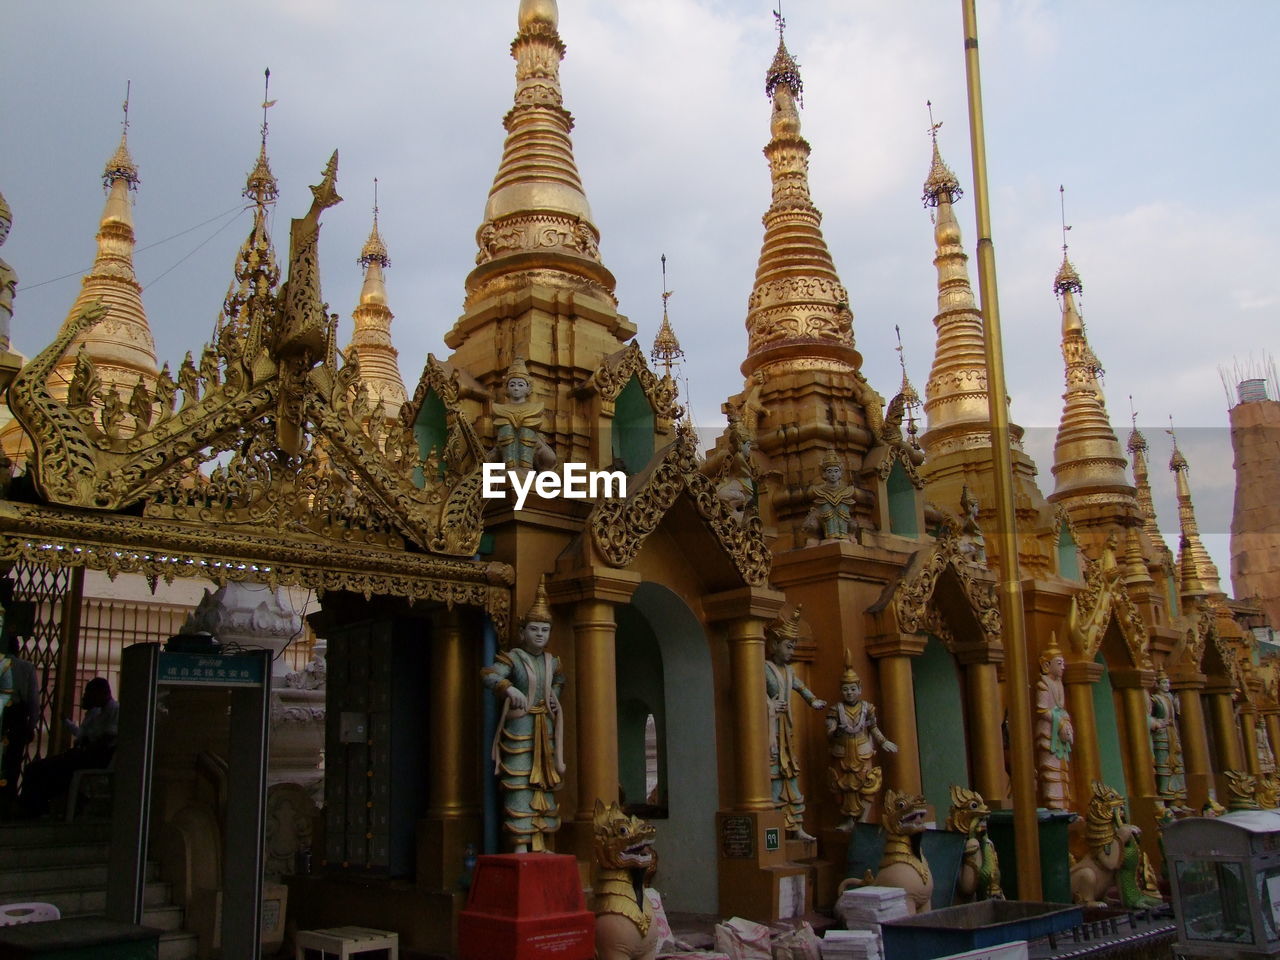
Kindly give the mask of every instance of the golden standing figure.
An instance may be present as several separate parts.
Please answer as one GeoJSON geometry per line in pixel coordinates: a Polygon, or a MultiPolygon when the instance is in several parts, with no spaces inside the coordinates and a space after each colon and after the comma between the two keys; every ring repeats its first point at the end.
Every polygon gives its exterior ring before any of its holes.
{"type": "Polygon", "coordinates": [[[875,762],[876,748],[880,747],[889,753],[896,753],[899,748],[879,728],[874,705],[862,699],[862,687],[860,677],[852,667],[846,648],[844,672],[841,677],[841,701],[829,707],[826,718],[826,728],[833,765],[829,769],[832,790],[840,797],[840,811],[844,818],[838,829],[851,831],[857,822],[865,820],[883,785],[883,770],[875,762]]]}
{"type": "Polygon", "coordinates": [[[1041,674],[1036,690],[1035,741],[1040,800],[1044,807],[1054,810],[1070,810],[1072,802],[1069,769],[1069,759],[1074,739],[1074,730],[1066,705],[1065,691],[1062,678],[1065,668],[1065,659],[1056,642],[1056,635],[1051,634],[1050,643],[1041,660],[1041,674]]]}
{"type": "Polygon", "coordinates": [[[766,630],[771,656],[765,665],[766,692],[771,735],[770,752],[770,775],[773,800],[776,808],[783,811],[788,834],[799,840],[810,841],[815,838],[803,829],[802,816],[806,805],[798,784],[799,765],[790,709],[791,692],[796,690],[813,709],[826,709],[826,701],[819,699],[795,673],[791,665],[796,646],[801,609],[799,604],[790,618],[774,620],[766,630]]]}
{"type": "Polygon", "coordinates": [[[554,793],[562,786],[564,771],[564,716],[559,698],[565,682],[559,658],[546,651],[551,632],[551,616],[543,577],[540,581],[534,603],[522,621],[519,647],[499,653],[493,664],[482,671],[484,684],[502,699],[501,713],[491,752],[504,793],[504,827],[516,853],[546,851],[546,836],[559,830],[560,818],[554,793]]]}
{"type": "Polygon", "coordinates": [[[532,391],[530,376],[523,358],[517,356],[508,369],[505,384],[508,403],[493,403],[492,413],[495,424],[495,446],[492,456],[503,461],[508,470],[553,469],[558,459],[541,435],[546,411],[543,404],[529,399],[532,391]]]}
{"type": "Polygon", "coordinates": [[[810,489],[813,504],[804,522],[804,528],[821,540],[850,539],[856,535],[856,523],[853,517],[853,511],[857,498],[857,492],[854,486],[843,482],[844,468],[834,451],[828,451],[821,461],[823,481],[814,483],[810,489]]]}
{"type": "Polygon", "coordinates": [[[1169,807],[1180,810],[1185,809],[1187,797],[1187,790],[1180,735],[1177,722],[1178,704],[1170,689],[1170,678],[1162,669],[1158,675],[1155,689],[1150,696],[1149,725],[1158,796],[1169,807]]]}

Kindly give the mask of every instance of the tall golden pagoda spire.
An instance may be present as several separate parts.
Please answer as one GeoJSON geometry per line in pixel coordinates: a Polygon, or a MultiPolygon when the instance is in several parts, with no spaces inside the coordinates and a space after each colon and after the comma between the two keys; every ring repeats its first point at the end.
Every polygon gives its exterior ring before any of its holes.
{"type": "Polygon", "coordinates": [[[674,365],[684,358],[685,354],[670,323],[668,315],[668,302],[674,291],[667,289],[666,272],[666,256],[662,253],[661,260],[663,283],[662,301],[663,305],[663,315],[659,330],[655,337],[650,357],[653,362],[662,365],[665,375],[670,376],[674,365]]]}
{"type": "Polygon", "coordinates": [[[68,312],[67,322],[81,314],[93,301],[102,300],[110,309],[107,318],[75,338],[53,371],[55,394],[63,398],[81,348],[94,364],[104,390],[123,390],[126,397],[141,378],[151,388],[158,373],[155,346],[133,265],[135,237],[130,194],[141,182],[127,143],[129,95],[124,102],[121,141],[103,169],[103,182],[107,198],[96,237],[97,252],[93,266],[83,279],[81,291],[68,312]]]}
{"type": "Polygon", "coordinates": [[[388,306],[383,271],[390,266],[390,259],[378,228],[377,179],[374,180],[373,222],[370,234],[357,261],[366,270],[359,301],[352,315],[355,328],[346,352],[355,351],[359,356],[361,379],[367,387],[371,398],[381,404],[385,417],[395,419],[408,396],[398,366],[398,354],[391,341],[390,328],[394,316],[388,306]]]}
{"type": "Polygon", "coordinates": [[[1149,470],[1147,455],[1149,448],[1147,440],[1137,427],[1137,415],[1134,411],[1131,415],[1133,423],[1127,443],[1127,449],[1131,457],[1135,484],[1135,497],[1142,523],[1142,528],[1153,545],[1164,554],[1168,555],[1168,548],[1159,530],[1149,478],[1149,470]]]}
{"type": "Polygon", "coordinates": [[[1184,593],[1188,592],[1188,584],[1194,581],[1211,597],[1222,597],[1219,573],[1201,540],[1195,515],[1189,482],[1189,464],[1179,448],[1171,423],[1168,431],[1173,443],[1169,468],[1174,473],[1180,525],[1180,538],[1178,564],[1182,576],[1184,593]]]}
{"type": "Polygon", "coordinates": [[[1062,352],[1065,364],[1066,391],[1063,395],[1064,405],[1054,448],[1055,491],[1046,499],[1064,504],[1080,531],[1086,533],[1093,527],[1099,532],[1099,543],[1116,524],[1128,525],[1138,517],[1138,506],[1126,474],[1127,463],[1109,418],[1099,378],[1103,370],[1087,339],[1085,328],[1075,300],[1084,287],[1067,254],[1065,214],[1063,228],[1063,260],[1052,287],[1062,302],[1062,352]]]}
{"type": "Polygon", "coordinates": [[[497,264],[513,269],[527,266],[527,255],[552,256],[556,267],[589,283],[599,285],[611,298],[615,284],[613,276],[602,266],[597,244],[600,238],[578,172],[569,135],[575,122],[564,106],[558,70],[566,49],[558,34],[558,12],[555,0],[520,0],[517,34],[510,51],[517,63],[514,105],[503,120],[507,133],[502,159],[490,190],[482,224],[477,231],[479,268],[467,279],[467,294],[472,295],[497,264]]]}
{"type": "Polygon", "coordinates": [[[280,278],[280,272],[268,227],[268,215],[279,194],[278,184],[271,169],[267,153],[268,126],[267,111],[276,101],[268,99],[270,70],[266,68],[264,75],[263,121],[260,130],[260,149],[254,165],[247,176],[242,196],[252,203],[253,210],[251,230],[239,249],[234,270],[234,279],[230,286],[215,328],[215,339],[221,344],[224,355],[231,355],[236,341],[242,340],[247,333],[254,302],[263,303],[272,296],[280,278]]]}
{"type": "Polygon", "coordinates": [[[771,138],[763,151],[770,164],[773,200],[763,217],[765,232],[747,315],[748,353],[741,370],[749,379],[758,370],[781,363],[785,369],[790,361],[825,360],[832,370],[858,371],[862,360],[855,348],[847,291],[841,284],[820,227],[822,217],[811,198],[808,180],[809,143],[801,136],[800,110],[803,87],[798,65],[784,44],[785,21],[777,12],[779,45],[766,76],[765,91],[772,101],[771,138]]]}
{"type": "Polygon", "coordinates": [[[511,56],[516,60],[514,102],[503,121],[507,136],[477,234],[476,268],[466,277],[464,310],[444,339],[453,352],[446,362],[470,377],[497,402],[505,396],[506,371],[518,357],[525,362],[534,399],[544,407],[545,423],[556,425],[547,441],[562,462],[604,460],[597,427],[585,418],[575,392],[605,360],[626,347],[637,327],[618,312],[614,277],[600,260],[599,237],[575,162],[570,134],[574,120],[564,106],[558,69],[566,49],[560,37],[556,0],[520,0],[511,56]]]}
{"type": "Polygon", "coordinates": [[[939,124],[931,124],[932,161],[923,187],[923,205],[934,208],[935,260],[938,279],[938,311],[935,317],[936,347],[932,368],[926,386],[924,407],[927,425],[921,441],[928,459],[952,450],[990,448],[990,431],[983,327],[967,268],[968,257],[963,248],[960,228],[953,206],[963,195],[958,179],[942,159],[937,140],[939,124]]]}

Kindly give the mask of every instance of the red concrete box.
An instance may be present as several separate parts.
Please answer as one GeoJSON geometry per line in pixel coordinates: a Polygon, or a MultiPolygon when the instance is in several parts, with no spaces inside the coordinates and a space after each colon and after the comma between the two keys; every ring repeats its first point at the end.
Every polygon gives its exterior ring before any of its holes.
{"type": "Polygon", "coordinates": [[[485,855],[478,857],[467,905],[458,915],[459,960],[591,960],[595,955],[593,914],[586,909],[575,857],[543,853],[485,855]]]}

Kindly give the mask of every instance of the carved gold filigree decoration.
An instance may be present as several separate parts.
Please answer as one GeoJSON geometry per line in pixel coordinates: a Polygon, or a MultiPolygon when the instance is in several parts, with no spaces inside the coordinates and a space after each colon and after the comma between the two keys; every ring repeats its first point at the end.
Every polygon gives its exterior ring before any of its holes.
{"type": "Polygon", "coordinates": [[[346,542],[417,548],[455,556],[472,556],[481,536],[480,446],[470,423],[457,407],[457,393],[432,360],[446,410],[447,436],[443,451],[427,463],[420,456],[408,422],[386,434],[384,418],[374,415],[354,352],[340,368],[335,347],[336,324],[325,322],[316,261],[320,211],[338,201],[335,189],[336,154],[326,169],[308,216],[294,221],[288,282],[278,294],[271,293],[267,276],[258,295],[237,302],[237,320],[201,352],[199,366],[188,353],[176,382],[163,372],[152,390],[140,381],[127,398],[101,381],[86,354],[79,355],[65,405],[48,388],[52,370],[72,341],[107,315],[100,303],[68,321],[55,340],[22,371],[10,388],[10,407],[33,443],[31,475],[47,503],[100,511],[118,511],[142,505],[146,516],[267,528],[279,532],[314,533],[346,542]],[[207,477],[198,468],[214,459],[222,460],[207,477]]]}
{"type": "Polygon", "coordinates": [[[1094,561],[1083,556],[1085,589],[1073,596],[1068,609],[1066,628],[1070,646],[1082,662],[1094,662],[1110,623],[1114,620],[1123,638],[1133,665],[1140,668],[1153,668],[1146,624],[1127,591],[1117,562],[1115,542],[1109,538],[1098,560],[1094,561]]]}
{"type": "Polygon", "coordinates": [[[699,515],[722,546],[747,584],[766,586],[771,568],[771,557],[758,515],[751,511],[740,523],[717,494],[715,482],[700,472],[695,435],[682,423],[677,428],[676,439],[661,452],[647,473],[633,478],[629,486],[632,493],[625,499],[605,500],[595,507],[587,522],[593,544],[607,563],[615,567],[626,567],[634,560],[645,540],[657,527],[680,495],[688,496],[699,515]]]}
{"type": "Polygon", "coordinates": [[[582,393],[595,392],[607,404],[613,404],[632,377],[636,377],[657,418],[669,421],[678,420],[683,414],[683,408],[676,403],[678,389],[674,380],[668,375],[659,377],[651,370],[639,344],[633,340],[624,348],[607,357],[582,387],[582,393]]]}
{"type": "Polygon", "coordinates": [[[975,576],[973,564],[951,525],[944,525],[935,544],[926,551],[922,562],[913,562],[909,568],[909,576],[897,584],[893,604],[899,629],[906,633],[932,633],[952,648],[958,639],[936,604],[935,592],[943,575],[952,575],[960,587],[982,632],[984,643],[995,646],[999,644],[1002,628],[997,596],[993,584],[975,576]]]}

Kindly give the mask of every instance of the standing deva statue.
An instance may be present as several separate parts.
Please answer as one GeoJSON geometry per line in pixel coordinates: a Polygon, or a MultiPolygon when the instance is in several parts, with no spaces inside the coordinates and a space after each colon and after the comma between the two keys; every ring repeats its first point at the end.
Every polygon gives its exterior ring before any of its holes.
{"type": "Polygon", "coordinates": [[[1052,810],[1071,810],[1071,792],[1069,772],[1069,759],[1074,739],[1074,731],[1065,700],[1065,690],[1062,678],[1065,670],[1065,659],[1057,644],[1056,635],[1051,633],[1050,642],[1041,659],[1041,674],[1036,691],[1035,746],[1041,805],[1052,810]]]}
{"type": "Polygon", "coordinates": [[[501,712],[491,752],[504,795],[503,826],[516,853],[546,851],[546,836],[559,830],[560,818],[554,792],[562,787],[564,771],[564,715],[559,698],[565,682],[559,659],[547,651],[551,629],[551,615],[543,576],[539,583],[535,600],[522,622],[519,645],[498,654],[493,664],[482,671],[483,683],[501,699],[501,712]]]}
{"type": "Polygon", "coordinates": [[[853,485],[844,483],[844,468],[835,452],[829,450],[820,463],[823,481],[813,483],[810,489],[812,506],[803,524],[803,529],[817,536],[810,538],[808,546],[815,544],[820,540],[845,539],[856,539],[858,528],[853,512],[857,499],[857,490],[853,485]]]}
{"type": "MultiPolygon", "coordinates": [[[[0,258],[0,353],[7,352],[10,347],[10,323],[13,312],[13,304],[18,278],[17,274],[8,263],[0,258]]],[[[12,212],[2,194],[0,194],[0,247],[7,240],[12,224],[12,212]]]]}
{"type": "Polygon", "coordinates": [[[545,413],[544,404],[530,399],[532,388],[530,376],[523,358],[517,356],[506,371],[505,386],[508,403],[492,403],[492,414],[495,426],[495,446],[491,454],[493,459],[502,461],[508,470],[549,470],[555,467],[557,460],[555,453],[542,436],[545,413]]]}
{"type": "Polygon", "coordinates": [[[826,728],[833,765],[829,768],[831,787],[840,799],[840,811],[844,819],[837,829],[850,832],[857,823],[868,818],[872,806],[883,785],[883,769],[875,763],[876,748],[880,747],[889,753],[896,753],[898,748],[879,728],[874,705],[862,699],[861,679],[853,668],[846,648],[844,672],[841,677],[841,701],[830,706],[826,718],[826,728]]]}
{"type": "Polygon", "coordinates": [[[1157,795],[1167,808],[1179,812],[1186,812],[1187,790],[1180,735],[1177,723],[1178,703],[1171,691],[1170,677],[1162,669],[1157,676],[1156,686],[1150,695],[1150,706],[1148,722],[1155,769],[1157,795]]]}
{"type": "Polygon", "coordinates": [[[804,842],[816,839],[804,830],[802,820],[805,804],[798,782],[799,766],[790,710],[791,692],[796,689],[812,709],[823,710],[828,704],[816,696],[795,673],[791,665],[798,636],[801,607],[797,605],[791,618],[773,620],[766,630],[770,659],[765,662],[766,691],[771,735],[769,760],[772,795],[775,807],[784,812],[787,834],[804,842]]]}

